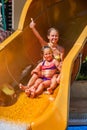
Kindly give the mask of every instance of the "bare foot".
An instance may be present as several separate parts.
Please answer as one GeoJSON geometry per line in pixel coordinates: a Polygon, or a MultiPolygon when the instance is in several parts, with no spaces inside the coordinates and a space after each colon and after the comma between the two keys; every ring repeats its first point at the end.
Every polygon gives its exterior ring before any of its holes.
{"type": "Polygon", "coordinates": [[[25,90],[27,86],[25,86],[20,83],[19,86],[19,87],[22,91],[26,91],[25,90]]]}
{"type": "Polygon", "coordinates": [[[50,94],[54,93],[53,92],[52,88],[47,88],[48,93],[50,94]]]}
{"type": "Polygon", "coordinates": [[[30,89],[26,89],[25,92],[28,97],[29,97],[31,93],[30,89]]]}
{"type": "Polygon", "coordinates": [[[31,95],[30,96],[31,98],[35,98],[36,97],[36,93],[33,91],[31,91],[31,95]]]}

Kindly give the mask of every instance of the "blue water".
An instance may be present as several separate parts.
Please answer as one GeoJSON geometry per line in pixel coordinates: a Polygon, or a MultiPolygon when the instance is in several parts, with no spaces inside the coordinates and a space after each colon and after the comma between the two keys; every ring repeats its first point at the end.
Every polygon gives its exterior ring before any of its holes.
{"type": "Polygon", "coordinates": [[[87,130],[87,126],[70,126],[66,129],[69,130],[87,130]]]}

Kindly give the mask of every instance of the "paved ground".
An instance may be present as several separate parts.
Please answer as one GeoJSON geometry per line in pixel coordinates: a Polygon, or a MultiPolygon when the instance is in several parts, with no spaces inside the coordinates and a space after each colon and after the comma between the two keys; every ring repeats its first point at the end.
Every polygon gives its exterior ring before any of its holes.
{"type": "Polygon", "coordinates": [[[87,81],[75,81],[71,87],[71,89],[70,96],[71,94],[70,98],[71,96],[70,101],[70,112],[76,112],[85,113],[83,112],[87,113],[87,81]]]}

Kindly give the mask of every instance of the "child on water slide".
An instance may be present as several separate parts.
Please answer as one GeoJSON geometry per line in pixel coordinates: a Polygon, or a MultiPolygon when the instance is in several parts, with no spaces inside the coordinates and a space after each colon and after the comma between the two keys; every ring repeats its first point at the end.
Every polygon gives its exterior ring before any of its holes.
{"type": "Polygon", "coordinates": [[[31,72],[32,76],[27,85],[28,86],[25,86],[21,84],[19,84],[20,89],[25,91],[25,92],[27,95],[28,96],[33,98],[41,94],[42,94],[42,92],[46,89],[50,95],[51,94],[52,94],[54,90],[60,82],[60,73],[61,69],[60,62],[54,58],[52,49],[48,46],[44,46],[42,50],[43,52],[43,61],[39,63],[35,69],[31,72]],[[38,75],[37,76],[37,78],[35,77],[34,79],[34,74],[38,75]]]}
{"type": "MultiPolygon", "coordinates": [[[[32,17],[31,20],[31,21],[29,26],[32,30],[35,35],[39,41],[42,47],[47,45],[48,46],[52,49],[55,60],[56,59],[60,62],[60,66],[62,66],[63,60],[64,60],[65,50],[63,47],[58,44],[59,38],[59,31],[55,28],[52,27],[51,29],[50,27],[47,33],[48,42],[45,41],[39,33],[36,28],[35,29],[36,24],[33,19],[32,17]]],[[[37,75],[35,74],[33,75],[34,79],[36,78],[37,80],[37,75]]],[[[54,82],[54,79],[53,80],[54,82]]]]}

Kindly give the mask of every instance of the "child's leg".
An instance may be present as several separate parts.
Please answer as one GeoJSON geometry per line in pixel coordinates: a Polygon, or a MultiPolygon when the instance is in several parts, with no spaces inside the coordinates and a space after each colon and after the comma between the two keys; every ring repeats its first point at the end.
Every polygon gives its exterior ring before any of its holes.
{"type": "Polygon", "coordinates": [[[38,77],[38,76],[35,72],[30,79],[27,85],[28,86],[30,87],[31,86],[34,84],[38,77]]]}
{"type": "Polygon", "coordinates": [[[57,84],[60,84],[60,80],[61,74],[59,74],[57,78],[57,84]]]}
{"type": "Polygon", "coordinates": [[[43,91],[44,90],[44,86],[42,82],[38,87],[34,93],[30,93],[32,94],[30,95],[34,97],[40,95],[43,91]]]}
{"type": "Polygon", "coordinates": [[[35,72],[30,79],[27,85],[28,86],[24,86],[24,85],[20,83],[19,86],[19,87],[22,91],[26,91],[24,90],[30,87],[34,84],[38,77],[38,76],[35,72]]]}
{"type": "Polygon", "coordinates": [[[31,96],[35,91],[39,85],[43,80],[40,78],[39,78],[35,81],[34,85],[33,85],[24,92],[28,95],[26,96],[29,96],[34,97],[32,96],[31,96]]]}
{"type": "Polygon", "coordinates": [[[42,94],[44,89],[50,86],[51,80],[45,80],[47,81],[43,81],[38,87],[35,92],[35,96],[37,96],[41,94],[42,94]]]}
{"type": "Polygon", "coordinates": [[[57,76],[59,75],[55,74],[51,80],[51,83],[49,88],[47,88],[47,91],[50,93],[48,94],[52,94],[54,89],[57,87],[57,76]]]}

